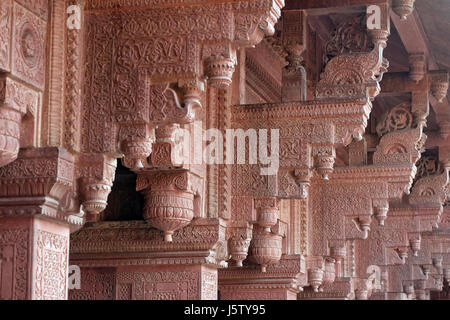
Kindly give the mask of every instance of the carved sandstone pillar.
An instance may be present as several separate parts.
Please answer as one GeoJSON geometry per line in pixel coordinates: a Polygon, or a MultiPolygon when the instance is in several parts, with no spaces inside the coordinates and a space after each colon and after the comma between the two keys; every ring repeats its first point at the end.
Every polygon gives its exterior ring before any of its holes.
{"type": "Polygon", "coordinates": [[[45,148],[41,149],[22,149],[16,161],[0,169],[0,299],[67,299],[69,235],[71,228],[79,228],[83,223],[83,214],[78,211],[79,206],[74,189],[74,178],[75,174],[74,157],[62,149],[54,148],[45,148]]]}

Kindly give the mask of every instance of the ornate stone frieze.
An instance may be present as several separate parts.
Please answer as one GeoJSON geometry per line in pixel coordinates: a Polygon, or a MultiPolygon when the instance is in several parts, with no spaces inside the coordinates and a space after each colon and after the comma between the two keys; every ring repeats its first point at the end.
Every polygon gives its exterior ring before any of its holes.
{"type": "Polygon", "coordinates": [[[193,219],[191,224],[184,228],[173,232],[172,242],[165,242],[161,232],[151,227],[143,221],[105,222],[100,222],[90,225],[71,235],[71,259],[81,266],[101,266],[140,265],[171,264],[208,264],[218,266],[226,266],[227,254],[227,246],[225,240],[225,225],[223,221],[216,219],[200,219],[193,219]]]}

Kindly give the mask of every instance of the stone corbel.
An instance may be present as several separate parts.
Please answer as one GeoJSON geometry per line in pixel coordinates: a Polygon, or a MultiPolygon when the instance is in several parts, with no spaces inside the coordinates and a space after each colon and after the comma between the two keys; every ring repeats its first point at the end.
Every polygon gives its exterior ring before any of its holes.
{"type": "Polygon", "coordinates": [[[102,154],[81,154],[78,159],[78,170],[77,177],[79,180],[79,186],[81,203],[86,213],[86,221],[97,221],[101,212],[107,207],[107,200],[111,190],[115,177],[115,173],[117,161],[114,157],[102,154]]]}
{"type": "Polygon", "coordinates": [[[417,128],[398,131],[393,131],[386,134],[380,139],[380,142],[373,156],[373,160],[374,164],[380,164],[387,163],[391,164],[405,162],[411,163],[413,166],[420,157],[425,142],[426,136],[423,132],[422,125],[418,125],[417,128]]]}
{"type": "Polygon", "coordinates": [[[411,109],[412,114],[413,114],[415,119],[415,123],[419,126],[422,126],[424,129],[427,125],[427,118],[429,114],[429,97],[428,92],[422,92],[418,91],[420,92],[412,92],[411,109]]]}
{"type": "Polygon", "coordinates": [[[283,245],[283,234],[281,234],[277,231],[281,231],[280,228],[274,228],[274,230],[270,232],[266,231],[265,227],[261,227],[258,225],[254,225],[254,229],[249,251],[250,252],[249,256],[249,260],[261,266],[261,272],[264,273],[267,271],[267,267],[271,265],[277,264],[280,260],[282,255],[283,245]]]}
{"type": "Polygon", "coordinates": [[[236,50],[229,44],[224,45],[204,46],[203,50],[204,62],[204,72],[210,86],[215,88],[222,89],[228,88],[232,82],[232,77],[237,63],[236,50]]]}
{"type": "Polygon", "coordinates": [[[448,90],[449,86],[449,73],[446,71],[432,71],[430,74],[430,82],[431,80],[430,88],[431,94],[440,102],[442,102],[447,95],[448,90]]]}
{"type": "MultiPolygon", "coordinates": [[[[196,118],[196,114],[202,107],[202,95],[204,91],[204,82],[195,80],[180,80],[175,88],[168,84],[156,84],[145,88],[149,93],[148,100],[144,98],[142,102],[149,101],[149,119],[152,127],[156,127],[154,140],[150,129],[150,125],[145,123],[136,123],[132,126],[128,124],[121,126],[119,137],[121,141],[121,149],[124,155],[123,161],[125,165],[135,171],[147,167],[164,169],[170,167],[176,167],[181,165],[177,162],[183,162],[183,158],[175,160],[176,155],[174,153],[177,146],[181,146],[183,142],[175,141],[175,136],[181,125],[192,122],[196,118]],[[151,154],[150,163],[146,160],[151,154]]],[[[179,138],[183,136],[178,134],[179,138]]]]}
{"type": "MultiPolygon", "coordinates": [[[[34,119],[38,110],[39,94],[25,86],[3,74],[0,78],[0,167],[7,165],[17,159],[21,142],[21,128],[24,117],[28,115],[29,117],[34,119]]],[[[31,137],[34,141],[34,132],[26,132],[31,135],[31,137]]],[[[26,141],[29,144],[33,141],[26,141]]],[[[27,128],[29,131],[33,128],[27,128]]]]}
{"type": "Polygon", "coordinates": [[[424,280],[414,280],[414,284],[415,294],[417,300],[427,300],[426,283],[428,281],[424,280]]]}
{"type": "Polygon", "coordinates": [[[227,228],[227,235],[229,246],[229,251],[232,259],[237,267],[243,267],[243,261],[247,259],[249,248],[251,241],[252,237],[253,225],[246,222],[246,225],[241,227],[229,226],[227,228]]]}
{"type": "Polygon", "coordinates": [[[409,63],[410,67],[409,78],[417,83],[418,83],[423,79],[427,72],[426,57],[424,53],[411,53],[409,56],[409,63]]]}
{"type": "Polygon", "coordinates": [[[421,248],[421,238],[419,233],[418,235],[412,236],[409,241],[410,243],[410,247],[413,253],[413,256],[417,257],[421,248]]]}
{"type": "Polygon", "coordinates": [[[189,225],[194,217],[194,195],[193,182],[195,178],[191,172],[184,170],[172,171],[143,172],[138,176],[137,183],[137,191],[143,191],[145,199],[144,218],[149,224],[155,228],[164,232],[166,242],[172,242],[172,236],[175,231],[189,225]]]}
{"type": "Polygon", "coordinates": [[[387,215],[389,210],[389,203],[387,199],[375,199],[373,200],[374,216],[375,218],[378,222],[380,226],[384,226],[385,220],[387,219],[387,215]]]}
{"type": "Polygon", "coordinates": [[[395,248],[386,248],[386,250],[391,250],[392,255],[388,262],[388,264],[395,265],[403,265],[406,263],[408,256],[409,247],[407,246],[399,246],[395,248]]]}
{"type": "Polygon", "coordinates": [[[435,267],[438,274],[441,274],[443,269],[443,257],[442,255],[434,254],[432,256],[432,263],[434,267],[435,267]]]}
{"type": "Polygon", "coordinates": [[[333,172],[334,164],[336,156],[335,148],[332,144],[328,146],[313,146],[312,151],[312,155],[314,160],[314,164],[317,171],[320,176],[321,176],[322,180],[329,180],[329,174],[333,172]]]}
{"type": "Polygon", "coordinates": [[[323,288],[325,269],[325,264],[324,258],[320,257],[308,257],[307,260],[308,279],[308,283],[312,288],[315,293],[322,292],[323,292],[323,288]]]}
{"type": "Polygon", "coordinates": [[[392,3],[392,8],[395,13],[402,19],[400,20],[406,20],[408,15],[412,14],[414,7],[415,0],[393,0],[392,3]]]}
{"type": "Polygon", "coordinates": [[[336,271],[336,260],[332,257],[322,257],[318,256],[316,257],[308,257],[307,259],[308,279],[307,277],[308,283],[312,288],[315,293],[324,292],[324,287],[330,287],[335,281],[337,276],[336,271]]]}
{"type": "Polygon", "coordinates": [[[415,183],[413,187],[408,201],[412,204],[430,204],[443,205],[446,199],[446,188],[449,182],[449,174],[446,168],[443,173],[430,176],[426,176],[421,178],[415,183]]]}
{"type": "Polygon", "coordinates": [[[407,280],[403,281],[403,290],[406,295],[407,299],[411,299],[410,300],[414,299],[415,295],[414,284],[414,282],[410,280],[407,280]]]}
{"type": "Polygon", "coordinates": [[[360,216],[356,218],[353,219],[353,222],[356,227],[357,230],[361,233],[361,237],[363,240],[368,238],[370,229],[371,221],[372,223],[372,218],[369,216],[363,215],[365,216],[360,216]]]}
{"type": "Polygon", "coordinates": [[[383,56],[383,52],[387,45],[387,40],[390,33],[390,27],[389,6],[386,4],[380,4],[381,12],[381,29],[366,30],[368,34],[372,39],[374,46],[373,50],[369,52],[348,53],[339,55],[331,59],[327,64],[324,71],[321,75],[321,79],[317,86],[316,97],[320,99],[333,98],[340,98],[348,96],[357,97],[366,97],[373,99],[379,94],[380,90],[379,82],[383,74],[388,68],[388,61],[383,56]]]}
{"type": "Polygon", "coordinates": [[[335,259],[338,264],[343,262],[347,255],[347,249],[346,244],[344,240],[331,240],[329,244],[330,252],[330,256],[335,259]]]}
{"type": "Polygon", "coordinates": [[[144,168],[147,164],[147,159],[150,155],[152,151],[152,139],[146,124],[136,124],[132,125],[122,125],[119,130],[120,149],[123,155],[122,161],[123,165],[133,170],[138,170],[144,168]]]}

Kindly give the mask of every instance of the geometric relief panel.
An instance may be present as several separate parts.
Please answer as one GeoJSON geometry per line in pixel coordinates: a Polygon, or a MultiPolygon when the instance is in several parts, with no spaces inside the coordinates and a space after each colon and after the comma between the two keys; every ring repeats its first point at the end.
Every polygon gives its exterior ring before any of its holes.
{"type": "Polygon", "coordinates": [[[137,300],[196,300],[200,299],[200,294],[199,290],[200,284],[200,272],[178,271],[180,272],[118,272],[117,277],[117,290],[118,300],[124,300],[128,299],[137,300]]]}
{"type": "Polygon", "coordinates": [[[28,267],[28,253],[29,233],[28,229],[9,229],[7,230],[0,230],[0,300],[22,300],[27,299],[28,267]]]}
{"type": "Polygon", "coordinates": [[[69,290],[69,300],[113,300],[115,296],[115,268],[81,268],[81,288],[69,290]]]}
{"type": "Polygon", "coordinates": [[[38,230],[37,233],[36,253],[35,260],[36,265],[34,299],[43,300],[67,300],[68,262],[68,251],[69,237],[40,230],[38,230]]]}

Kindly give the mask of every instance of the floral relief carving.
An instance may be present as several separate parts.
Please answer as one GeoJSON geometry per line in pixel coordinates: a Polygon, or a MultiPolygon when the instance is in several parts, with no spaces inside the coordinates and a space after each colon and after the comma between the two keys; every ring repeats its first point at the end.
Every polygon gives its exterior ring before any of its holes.
{"type": "Polygon", "coordinates": [[[25,81],[41,89],[44,85],[45,51],[46,29],[46,23],[32,13],[28,11],[20,5],[14,4],[14,30],[12,64],[12,73],[16,75],[25,81]]]}
{"type": "Polygon", "coordinates": [[[377,126],[377,132],[380,137],[391,131],[397,131],[411,128],[414,124],[414,120],[413,115],[410,110],[410,105],[409,101],[398,105],[389,110],[383,117],[379,122],[377,126]]]}

